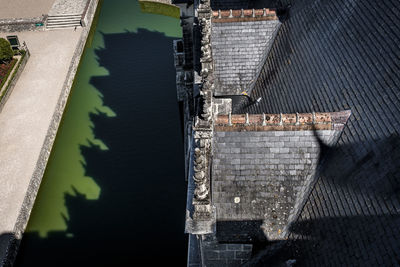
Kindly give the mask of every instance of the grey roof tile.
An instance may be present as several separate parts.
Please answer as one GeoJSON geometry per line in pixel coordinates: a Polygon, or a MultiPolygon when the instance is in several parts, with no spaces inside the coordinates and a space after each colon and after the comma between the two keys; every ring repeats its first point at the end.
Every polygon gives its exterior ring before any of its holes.
{"type": "Polygon", "coordinates": [[[329,148],[329,152],[320,168],[316,184],[292,230],[291,241],[281,255],[284,260],[295,258],[300,265],[322,265],[328,257],[333,260],[329,264],[345,265],[372,264],[397,265],[400,235],[400,189],[400,152],[393,148],[400,146],[399,136],[400,132],[400,91],[397,86],[400,82],[400,59],[398,46],[400,42],[400,2],[391,0],[377,5],[367,0],[323,2],[309,0],[294,3],[289,18],[282,26],[252,93],[252,99],[262,98],[261,104],[232,109],[239,113],[262,113],[332,111],[350,108],[353,114],[344,130],[336,148],[329,148]],[[307,239],[312,241],[304,242],[302,233],[306,233],[307,239]],[[329,233],[333,228],[337,234],[329,233]]]}
{"type": "Polygon", "coordinates": [[[244,91],[248,91],[261,68],[263,62],[267,54],[280,24],[279,20],[269,20],[265,21],[230,22],[222,23],[212,23],[211,41],[213,54],[215,81],[216,84],[215,95],[237,95],[244,91]]]}
{"type": "MultiPolygon", "coordinates": [[[[225,221],[228,225],[228,221],[247,220],[264,220],[265,233],[269,239],[276,239],[285,235],[284,229],[289,224],[289,215],[294,212],[294,206],[304,194],[300,194],[309,179],[313,178],[314,168],[312,164],[316,165],[318,158],[316,153],[302,153],[308,148],[314,150],[313,146],[318,142],[312,135],[296,135],[302,131],[288,131],[274,132],[266,131],[261,133],[253,131],[227,133],[221,134],[217,131],[214,136],[213,155],[214,159],[212,167],[212,181],[213,203],[217,211],[217,221],[225,221]],[[229,154],[224,160],[219,160],[222,154],[229,154]],[[240,197],[239,202],[235,203],[235,197],[240,197]],[[290,150],[293,146],[297,146],[294,150],[290,150]],[[236,172],[228,172],[232,168],[236,172]],[[285,138],[285,142],[279,141],[285,138]],[[235,142],[230,142],[233,138],[235,142]],[[302,144],[299,148],[297,144],[302,144]]],[[[242,242],[247,241],[248,236],[235,238],[235,233],[229,233],[220,227],[223,232],[222,238],[231,242],[242,242]]],[[[319,136],[336,135],[334,130],[316,131],[319,136]]]]}
{"type": "MultiPolygon", "coordinates": [[[[269,55],[264,64],[251,95],[253,99],[263,97],[259,104],[240,103],[233,110],[237,113],[278,113],[322,111],[353,110],[351,117],[336,146],[322,147],[323,159],[317,169],[317,178],[297,220],[290,229],[289,243],[280,251],[257,262],[261,267],[266,263],[296,259],[297,265],[398,265],[400,246],[400,150],[400,123],[400,49],[400,2],[393,0],[383,1],[378,4],[365,0],[350,0],[328,1],[305,0],[295,2],[286,21],[282,26],[269,55]]],[[[292,161],[303,160],[309,157],[293,157],[286,161],[286,155],[266,140],[264,144],[275,151],[273,163],[265,153],[262,159],[255,147],[239,145],[243,136],[260,137],[265,133],[227,133],[231,136],[241,136],[231,146],[238,146],[248,159],[268,160],[257,176],[262,178],[264,187],[271,191],[256,192],[265,202],[253,212],[251,208],[247,211],[252,218],[269,205],[275,204],[273,196],[281,175],[270,170],[278,169],[298,174],[295,165],[305,164],[292,161]],[[275,180],[264,178],[274,176],[275,180]]],[[[249,175],[252,179],[236,179],[240,172],[231,175],[230,180],[223,178],[216,167],[215,174],[223,184],[237,183],[224,188],[238,192],[246,185],[250,186],[256,175],[249,175]]],[[[294,145],[295,139],[283,140],[283,148],[289,148],[289,153],[296,153],[294,148],[311,144],[302,136],[294,145]]],[[[300,190],[295,180],[284,178],[286,183],[295,190],[300,190]]],[[[311,146],[304,150],[312,158],[319,150],[311,146]]],[[[232,72],[219,72],[234,81],[232,72]]],[[[220,191],[218,200],[223,202],[226,195],[220,191]]],[[[222,68],[229,68],[226,60],[222,68]]],[[[227,40],[223,44],[230,45],[227,40]]],[[[232,34],[230,26],[228,33],[232,34]]]]}

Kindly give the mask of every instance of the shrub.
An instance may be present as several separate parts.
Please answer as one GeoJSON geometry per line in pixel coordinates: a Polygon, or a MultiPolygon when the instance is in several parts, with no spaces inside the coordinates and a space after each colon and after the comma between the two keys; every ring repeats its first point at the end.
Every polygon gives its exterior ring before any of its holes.
{"type": "MultiPolygon", "coordinates": [[[[13,68],[17,60],[15,59],[14,59],[8,63],[6,63],[0,64],[0,90],[2,87],[5,83],[13,68]]],[[[1,100],[1,96],[0,98],[1,100]]]]}
{"type": "Polygon", "coordinates": [[[0,38],[0,61],[9,61],[13,57],[13,53],[14,54],[10,44],[6,39],[2,38],[0,38]]]}

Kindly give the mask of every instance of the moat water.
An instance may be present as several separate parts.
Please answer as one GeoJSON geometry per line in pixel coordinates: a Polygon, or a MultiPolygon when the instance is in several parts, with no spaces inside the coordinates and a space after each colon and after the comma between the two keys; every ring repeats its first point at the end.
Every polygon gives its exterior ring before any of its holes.
{"type": "Polygon", "coordinates": [[[186,238],[184,233],[185,199],[186,192],[184,177],[183,149],[181,127],[176,95],[172,40],[180,38],[181,30],[178,19],[154,14],[142,13],[136,0],[105,0],[102,5],[96,30],[90,46],[86,48],[37,198],[16,262],[15,266],[134,266],[144,262],[149,266],[170,263],[174,266],[186,265],[186,238]]]}

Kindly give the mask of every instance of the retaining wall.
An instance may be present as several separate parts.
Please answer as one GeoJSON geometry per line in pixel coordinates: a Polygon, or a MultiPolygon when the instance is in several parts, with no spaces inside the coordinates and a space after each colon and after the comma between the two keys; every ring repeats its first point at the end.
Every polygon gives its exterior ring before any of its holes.
{"type": "Polygon", "coordinates": [[[63,86],[56,108],[53,114],[51,123],[48,129],[46,137],[44,142],[32,177],[23,203],[18,216],[17,221],[12,234],[10,235],[10,239],[6,254],[6,258],[0,263],[0,267],[8,266],[12,266],[17,254],[18,248],[24,231],[27,225],[41,182],[56,136],[73,83],[75,75],[77,71],[81,56],[82,56],[92,23],[95,14],[100,0],[92,0],[89,8],[88,9],[88,25],[83,30],[79,41],[77,45],[65,80],[63,86]]]}

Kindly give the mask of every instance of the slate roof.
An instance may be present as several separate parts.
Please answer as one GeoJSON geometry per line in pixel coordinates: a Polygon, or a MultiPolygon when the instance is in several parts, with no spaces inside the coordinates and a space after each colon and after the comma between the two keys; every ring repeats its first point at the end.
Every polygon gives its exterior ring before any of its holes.
{"type": "Polygon", "coordinates": [[[214,127],[212,173],[212,185],[213,203],[217,211],[217,235],[219,242],[225,242],[248,243],[256,241],[279,240],[286,238],[288,225],[293,218],[313,178],[320,155],[320,142],[327,144],[335,144],[350,113],[345,111],[337,113],[295,114],[234,115],[221,115],[217,116],[214,127]]]}
{"type": "Polygon", "coordinates": [[[274,113],[351,110],[352,114],[336,146],[323,148],[324,157],[318,168],[318,177],[297,222],[293,224],[287,245],[278,254],[265,254],[259,261],[260,265],[273,262],[277,263],[293,259],[300,265],[399,265],[400,251],[400,148],[400,89],[400,2],[392,0],[376,2],[365,0],[352,1],[348,0],[330,1],[305,0],[294,2],[286,21],[282,25],[251,95],[254,100],[262,96],[261,102],[248,105],[239,109],[238,113],[274,113]]]}
{"type": "Polygon", "coordinates": [[[174,4],[186,4],[184,3],[189,4],[193,4],[194,1],[192,0],[171,0],[171,3],[174,4]]]}
{"type": "MultiPolygon", "coordinates": [[[[211,0],[211,8],[214,10],[218,10],[241,9],[256,8],[254,9],[267,8],[281,8],[286,6],[290,4],[291,0],[211,0]]],[[[179,0],[182,1],[184,0],[179,0]]]]}
{"type": "Polygon", "coordinates": [[[251,1],[249,0],[211,0],[211,6],[212,10],[216,10],[220,9],[222,10],[235,9],[247,9],[251,3],[251,1]]]}
{"type": "MultiPolygon", "coordinates": [[[[272,19],[259,17],[262,20],[250,20],[254,18],[232,21],[226,17],[227,22],[220,22],[224,19],[213,18],[212,23],[211,41],[214,65],[215,83],[215,95],[239,95],[244,91],[248,91],[255,81],[264,62],[280,25],[279,20],[273,15],[272,19]]],[[[228,10],[222,12],[230,13],[228,10]]]]}
{"type": "MultiPolygon", "coordinates": [[[[215,144],[214,151],[212,183],[213,193],[213,203],[217,209],[217,221],[261,221],[262,223],[253,226],[258,228],[262,225],[269,240],[282,239],[284,235],[284,228],[287,223],[289,215],[293,208],[298,192],[303,189],[305,182],[312,177],[318,161],[319,151],[318,143],[312,131],[246,131],[242,132],[216,132],[214,139],[215,144]],[[240,202],[234,203],[235,197],[240,202]]],[[[230,229],[227,233],[216,230],[221,242],[251,242],[256,238],[251,236],[256,229],[238,235],[238,231],[230,229]]],[[[316,134],[325,139],[335,138],[335,131],[328,130],[316,131],[316,134]]]]}

